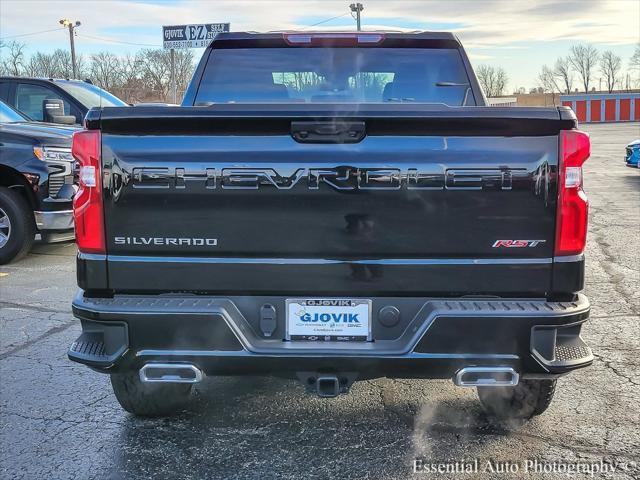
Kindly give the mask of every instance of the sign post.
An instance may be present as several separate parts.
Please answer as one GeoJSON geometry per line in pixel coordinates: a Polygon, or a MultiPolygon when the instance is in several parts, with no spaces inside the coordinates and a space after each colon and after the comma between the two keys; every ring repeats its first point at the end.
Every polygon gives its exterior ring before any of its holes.
{"type": "Polygon", "coordinates": [[[216,23],[214,24],[196,24],[167,26],[163,26],[163,48],[170,49],[171,73],[171,90],[173,94],[173,103],[177,103],[177,86],[175,66],[175,49],[198,48],[203,48],[208,46],[218,33],[230,31],[230,23],[216,23]]]}
{"type": "Polygon", "coordinates": [[[170,78],[172,90],[173,102],[175,105],[177,102],[177,87],[175,69],[175,49],[171,48],[170,51],[170,78]]]}

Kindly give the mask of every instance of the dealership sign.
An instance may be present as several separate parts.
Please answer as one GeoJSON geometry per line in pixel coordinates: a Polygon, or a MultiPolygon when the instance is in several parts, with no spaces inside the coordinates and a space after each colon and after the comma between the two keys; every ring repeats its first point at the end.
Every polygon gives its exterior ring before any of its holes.
{"type": "Polygon", "coordinates": [[[198,24],[170,26],[163,26],[163,47],[169,49],[196,48],[207,47],[219,32],[229,32],[230,27],[230,23],[218,23],[216,24],[198,24]]]}

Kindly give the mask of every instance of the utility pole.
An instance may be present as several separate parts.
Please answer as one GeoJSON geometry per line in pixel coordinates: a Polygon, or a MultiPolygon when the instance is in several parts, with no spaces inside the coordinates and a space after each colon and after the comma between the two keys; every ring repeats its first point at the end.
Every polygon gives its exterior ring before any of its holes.
{"type": "Polygon", "coordinates": [[[70,43],[72,65],[73,79],[77,78],[77,72],[75,51],[74,36],[74,30],[81,25],[81,22],[79,21],[72,22],[71,20],[67,19],[62,19],[58,22],[65,27],[67,27],[69,31],[70,43]]]}
{"type": "Polygon", "coordinates": [[[350,4],[350,8],[351,12],[356,12],[357,31],[361,31],[361,13],[364,9],[363,4],[358,2],[359,3],[354,3],[350,4]]]}

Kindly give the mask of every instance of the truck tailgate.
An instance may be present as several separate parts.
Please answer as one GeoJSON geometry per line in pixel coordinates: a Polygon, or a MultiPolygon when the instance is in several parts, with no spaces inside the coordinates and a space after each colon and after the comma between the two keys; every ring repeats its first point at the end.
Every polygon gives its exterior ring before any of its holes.
{"type": "Polygon", "coordinates": [[[201,108],[164,109],[160,118],[143,109],[135,116],[114,113],[101,119],[108,287],[118,291],[279,292],[354,295],[380,294],[545,293],[550,288],[555,226],[559,128],[566,128],[555,110],[473,108],[409,111],[393,116],[383,111],[368,112],[362,107],[358,113],[288,112],[255,115],[201,108]],[[353,139],[331,144],[334,136],[355,135],[353,139]]]}

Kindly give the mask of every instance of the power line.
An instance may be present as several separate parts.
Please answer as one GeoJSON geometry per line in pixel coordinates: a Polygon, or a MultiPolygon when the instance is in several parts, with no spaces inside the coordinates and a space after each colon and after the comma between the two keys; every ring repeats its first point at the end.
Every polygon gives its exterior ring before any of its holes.
{"type": "Polygon", "coordinates": [[[149,44],[129,42],[111,39],[100,37],[89,35],[82,33],[83,34],[78,33],[77,36],[108,42],[122,44],[137,46],[142,46],[160,48],[160,45],[156,44],[149,44]]]}
{"type": "Polygon", "coordinates": [[[27,33],[23,34],[11,35],[3,37],[0,37],[0,40],[3,40],[13,38],[23,37],[35,35],[57,31],[66,30],[66,28],[62,27],[60,28],[52,29],[35,32],[27,33]]]}
{"type": "MultiPolygon", "coordinates": [[[[139,46],[156,47],[157,49],[161,45],[153,44],[149,44],[129,42],[117,40],[94,36],[76,32],[75,35],[80,37],[84,37],[107,42],[139,46]]],[[[36,35],[50,32],[68,30],[64,27],[52,29],[22,34],[5,36],[6,37],[0,37],[0,40],[36,35]]]]}
{"type": "Polygon", "coordinates": [[[352,12],[348,11],[344,13],[343,14],[333,17],[330,18],[303,28],[309,28],[326,23],[333,20],[343,17],[350,14],[352,12]]]}

